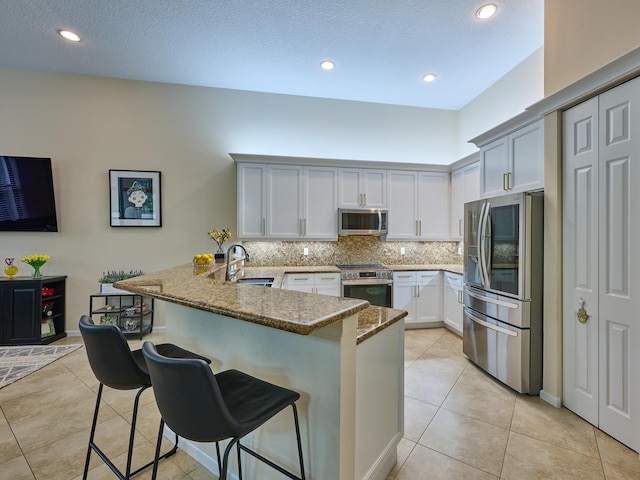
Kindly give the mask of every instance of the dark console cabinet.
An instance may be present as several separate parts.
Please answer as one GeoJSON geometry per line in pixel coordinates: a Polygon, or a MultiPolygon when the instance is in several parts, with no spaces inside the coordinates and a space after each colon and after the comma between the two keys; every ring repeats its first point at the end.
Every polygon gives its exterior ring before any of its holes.
{"type": "Polygon", "coordinates": [[[65,276],[52,276],[39,279],[33,279],[29,277],[16,277],[12,280],[6,279],[0,279],[0,345],[41,344],[47,344],[66,336],[65,329],[65,276]]]}

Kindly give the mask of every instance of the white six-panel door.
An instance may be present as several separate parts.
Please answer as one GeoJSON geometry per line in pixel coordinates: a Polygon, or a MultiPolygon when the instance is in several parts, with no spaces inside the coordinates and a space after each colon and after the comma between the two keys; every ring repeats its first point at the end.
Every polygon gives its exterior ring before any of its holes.
{"type": "Polygon", "coordinates": [[[564,139],[563,152],[564,206],[563,229],[563,261],[563,401],[567,407],[594,425],[598,424],[598,197],[598,99],[594,98],[565,112],[563,122],[564,139]],[[582,306],[590,315],[583,324],[578,319],[577,312],[582,306]]]}
{"type": "Polygon", "coordinates": [[[567,407],[636,451],[640,450],[640,383],[637,378],[640,365],[640,320],[634,300],[638,300],[640,287],[639,258],[634,247],[640,242],[640,220],[637,214],[640,203],[638,160],[640,149],[640,79],[634,79],[564,113],[564,224],[563,239],[564,273],[563,338],[564,352],[564,402],[567,407]],[[582,305],[587,312],[586,323],[579,322],[577,312],[582,305]]]}
{"type": "Polygon", "coordinates": [[[599,102],[600,131],[599,160],[599,218],[600,222],[599,245],[599,323],[600,367],[599,384],[600,394],[599,427],[635,450],[640,450],[640,424],[639,420],[640,384],[638,373],[640,369],[640,347],[638,305],[635,301],[640,300],[639,266],[637,251],[640,240],[640,218],[638,214],[640,203],[640,176],[638,172],[640,149],[640,79],[635,79],[600,95],[599,102]]]}

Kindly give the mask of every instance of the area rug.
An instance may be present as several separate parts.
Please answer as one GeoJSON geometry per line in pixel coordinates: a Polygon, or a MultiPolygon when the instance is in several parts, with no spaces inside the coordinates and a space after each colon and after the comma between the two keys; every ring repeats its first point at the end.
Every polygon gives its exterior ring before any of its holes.
{"type": "Polygon", "coordinates": [[[45,346],[6,346],[0,347],[0,389],[30,374],[83,346],[79,344],[77,345],[45,346]]]}

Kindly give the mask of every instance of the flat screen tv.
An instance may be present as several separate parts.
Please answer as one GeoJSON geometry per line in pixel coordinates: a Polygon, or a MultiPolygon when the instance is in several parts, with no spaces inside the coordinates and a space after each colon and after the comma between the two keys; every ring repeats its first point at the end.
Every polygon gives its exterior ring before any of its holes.
{"type": "Polygon", "coordinates": [[[51,162],[51,158],[18,157],[12,156],[0,156],[0,231],[58,232],[51,162]]]}

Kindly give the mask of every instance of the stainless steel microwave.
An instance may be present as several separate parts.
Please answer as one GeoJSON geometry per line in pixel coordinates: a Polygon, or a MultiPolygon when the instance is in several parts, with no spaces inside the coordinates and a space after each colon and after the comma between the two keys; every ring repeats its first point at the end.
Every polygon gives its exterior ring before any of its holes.
{"type": "Polygon", "coordinates": [[[387,234],[388,230],[388,209],[339,209],[339,236],[356,235],[383,236],[387,234]]]}

